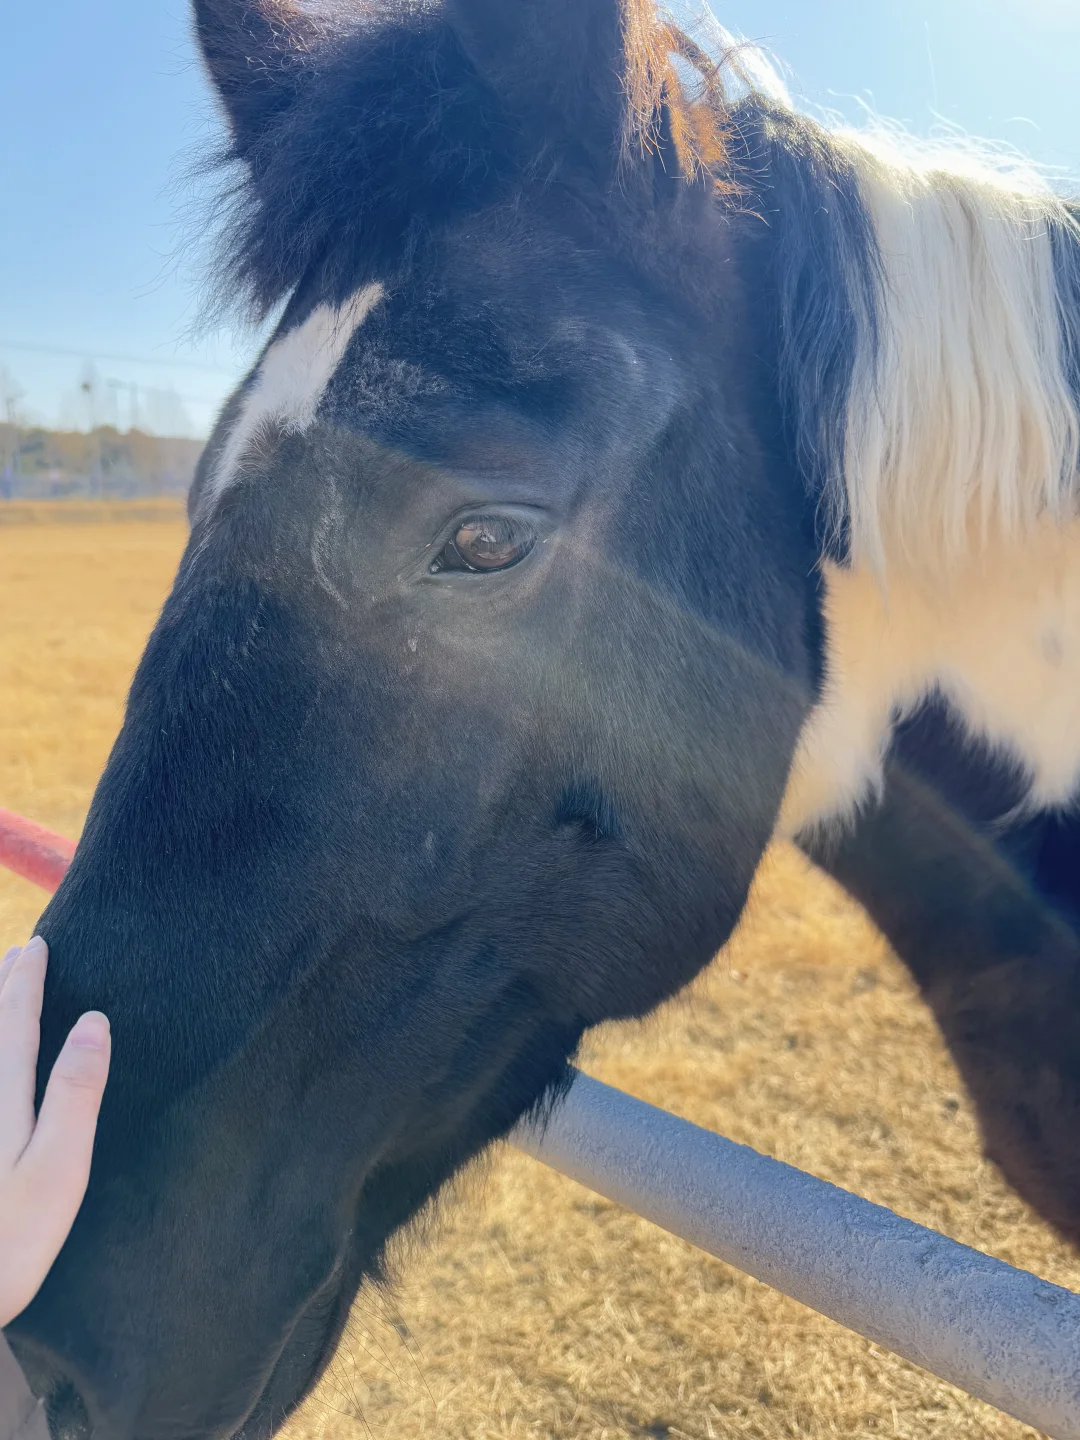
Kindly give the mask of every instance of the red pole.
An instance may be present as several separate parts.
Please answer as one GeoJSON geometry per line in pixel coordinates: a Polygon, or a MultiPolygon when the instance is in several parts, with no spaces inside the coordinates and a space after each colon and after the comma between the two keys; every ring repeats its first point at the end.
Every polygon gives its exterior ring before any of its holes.
{"type": "Polygon", "coordinates": [[[13,812],[0,808],[0,864],[50,892],[57,888],[71,862],[75,849],[75,843],[13,812]]]}

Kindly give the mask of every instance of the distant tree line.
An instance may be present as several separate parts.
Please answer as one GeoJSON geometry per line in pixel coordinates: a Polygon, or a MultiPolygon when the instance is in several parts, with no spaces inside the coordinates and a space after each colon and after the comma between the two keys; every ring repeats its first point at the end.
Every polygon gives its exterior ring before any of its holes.
{"type": "Polygon", "coordinates": [[[90,498],[123,498],[186,494],[204,442],[192,439],[151,435],[134,428],[123,433],[110,426],[100,426],[88,432],[55,430],[0,422],[0,500],[77,497],[90,498]]]}

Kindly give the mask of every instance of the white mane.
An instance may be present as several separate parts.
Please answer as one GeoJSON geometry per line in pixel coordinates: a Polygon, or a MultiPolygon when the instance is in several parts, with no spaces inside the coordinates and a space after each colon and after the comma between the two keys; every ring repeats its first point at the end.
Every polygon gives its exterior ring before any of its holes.
{"type": "MultiPolygon", "coordinates": [[[[858,340],[844,451],[830,467],[831,513],[847,515],[851,561],[883,573],[893,561],[938,569],[996,539],[1025,535],[1042,516],[1065,520],[1073,514],[1080,460],[1080,412],[1069,384],[1070,342],[1055,275],[1051,233],[1055,226],[1080,249],[1080,225],[1038,170],[1010,151],[954,133],[928,142],[871,117],[857,130],[820,116],[823,129],[852,168],[874,227],[884,274],[878,315],[856,314],[858,340]]],[[[705,4],[677,4],[676,21],[726,69],[732,100],[750,91],[794,110],[786,83],[765,51],[721,27],[705,4]]],[[[1080,343],[1080,315],[1072,315],[1073,347],[1080,343]]]]}
{"type": "Polygon", "coordinates": [[[966,142],[923,142],[880,128],[836,135],[854,167],[875,228],[884,271],[883,302],[875,336],[864,330],[851,397],[842,477],[848,508],[852,560],[883,572],[889,559],[934,566],[983,547],[990,538],[1028,535],[1042,516],[1065,520],[1073,513],[1080,455],[1080,415],[1067,378],[1067,344],[1051,241],[1053,226],[1080,241],[1080,230],[1063,203],[1039,177],[966,142]]]}

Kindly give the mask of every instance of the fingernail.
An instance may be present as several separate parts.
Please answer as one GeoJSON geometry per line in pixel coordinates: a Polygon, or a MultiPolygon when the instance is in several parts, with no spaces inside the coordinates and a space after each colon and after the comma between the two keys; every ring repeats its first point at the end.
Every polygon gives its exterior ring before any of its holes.
{"type": "Polygon", "coordinates": [[[23,948],[22,954],[24,958],[34,958],[43,953],[47,953],[46,942],[38,935],[34,935],[23,948]]]}
{"type": "Polygon", "coordinates": [[[107,1017],[101,1012],[85,1012],[78,1020],[70,1033],[69,1040],[71,1044],[83,1048],[104,1050],[108,1047],[110,1039],[110,1024],[107,1017]]]}

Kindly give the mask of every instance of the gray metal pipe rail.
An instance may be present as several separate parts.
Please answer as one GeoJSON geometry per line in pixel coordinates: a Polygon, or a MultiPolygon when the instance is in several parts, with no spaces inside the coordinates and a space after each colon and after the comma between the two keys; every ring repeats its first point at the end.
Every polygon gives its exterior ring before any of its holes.
{"type": "Polygon", "coordinates": [[[545,1120],[519,1126],[510,1137],[514,1144],[548,1166],[1058,1440],[1080,1440],[1080,1296],[953,1241],[830,1184],[625,1094],[578,1072],[567,1096],[545,1120]]]}

